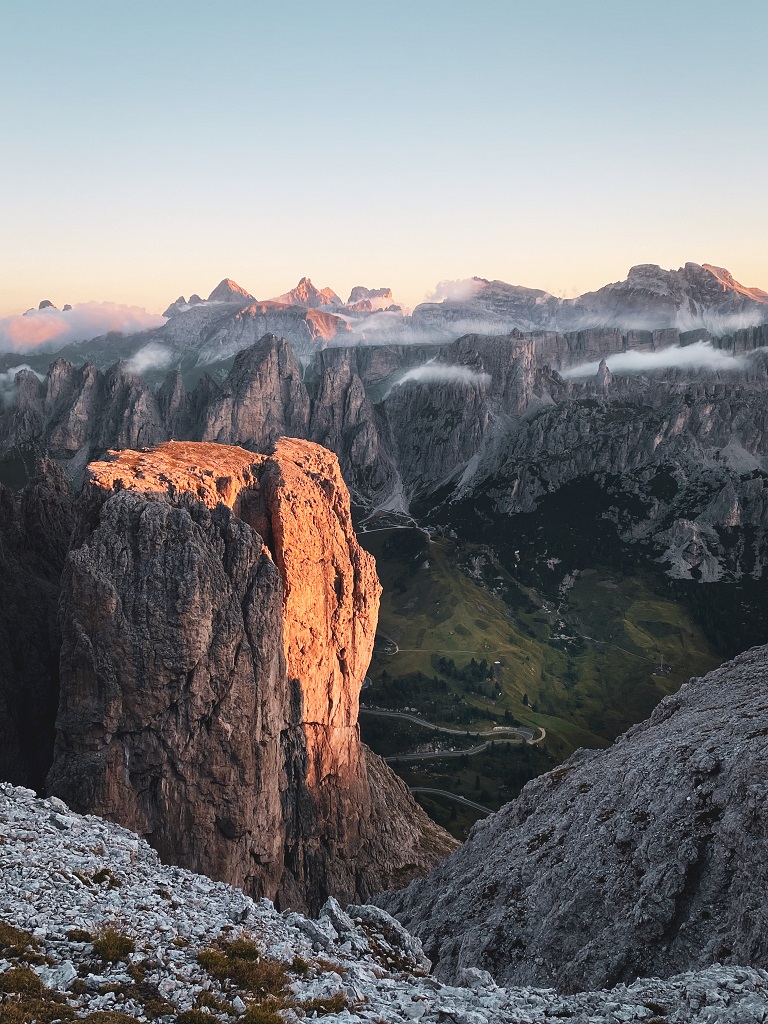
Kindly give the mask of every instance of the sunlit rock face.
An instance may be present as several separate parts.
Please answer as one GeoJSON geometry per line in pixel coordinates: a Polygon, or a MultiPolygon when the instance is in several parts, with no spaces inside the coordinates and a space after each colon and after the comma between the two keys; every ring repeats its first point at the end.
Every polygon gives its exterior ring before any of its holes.
{"type": "Polygon", "coordinates": [[[289,305],[302,306],[308,308],[318,308],[327,306],[334,307],[342,307],[342,299],[330,288],[317,289],[308,277],[303,277],[295,288],[277,297],[272,301],[289,305]]]}
{"type": "Polygon", "coordinates": [[[102,814],[146,835],[166,859],[213,875],[290,906],[318,907],[329,893],[345,899],[359,898],[425,871],[454,843],[421,812],[402,783],[359,742],[358,697],[373,645],[380,590],[372,557],[360,548],[352,530],[348,497],[335,456],[310,442],[282,439],[269,457],[218,444],[170,443],[145,452],[127,451],[89,467],[84,508],[62,580],[61,697],[50,789],[81,810],[102,814]]]}
{"type": "Polygon", "coordinates": [[[363,313],[386,309],[394,306],[394,299],[391,289],[385,287],[373,289],[362,286],[355,286],[351,291],[345,307],[352,311],[363,313]]]}

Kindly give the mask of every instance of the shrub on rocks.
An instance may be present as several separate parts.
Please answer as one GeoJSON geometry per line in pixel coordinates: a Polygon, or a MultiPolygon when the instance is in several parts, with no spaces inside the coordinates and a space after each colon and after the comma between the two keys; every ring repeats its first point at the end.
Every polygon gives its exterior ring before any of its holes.
{"type": "Polygon", "coordinates": [[[135,950],[135,942],[127,935],[109,926],[100,932],[93,940],[94,953],[104,962],[115,963],[121,960],[126,960],[135,950]]]}

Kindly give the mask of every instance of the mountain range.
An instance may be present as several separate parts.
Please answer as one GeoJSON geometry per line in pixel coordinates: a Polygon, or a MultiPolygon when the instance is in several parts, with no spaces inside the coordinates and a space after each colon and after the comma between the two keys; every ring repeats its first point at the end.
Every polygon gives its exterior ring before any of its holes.
{"type": "MultiPolygon", "coordinates": [[[[546,568],[552,593],[562,593],[573,570],[596,559],[654,574],[666,588],[685,587],[723,648],[734,653],[768,639],[768,296],[713,267],[688,264],[677,272],[635,267],[626,281],[572,301],[477,278],[455,299],[423,305],[405,317],[385,289],[354,288],[347,301],[305,279],[291,292],[263,303],[227,279],[206,298],[178,299],[158,329],[86,340],[55,355],[30,351],[25,369],[6,361],[0,413],[0,684],[0,775],[64,798],[75,811],[105,815],[145,836],[166,860],[229,881],[285,907],[318,912],[329,895],[356,901],[375,897],[421,938],[442,980],[493,992],[494,978],[509,985],[557,985],[562,992],[628,984],[639,974],[707,970],[714,961],[763,968],[768,964],[761,897],[765,862],[765,647],[757,647],[667,699],[605,752],[578,752],[475,827],[462,847],[426,816],[387,765],[361,744],[356,708],[373,648],[380,589],[373,562],[356,540],[351,517],[473,543],[473,571],[488,594],[521,601],[529,562],[546,568]]],[[[617,1001],[619,1020],[665,1019],[661,1002],[628,1011],[617,1001]]],[[[324,909],[354,941],[355,929],[327,902],[324,909]]],[[[565,1014],[588,1020],[588,1003],[567,1003],[565,1014]]],[[[322,926],[296,925],[323,947],[322,926]]],[[[460,1021],[476,1020],[462,997],[460,1021]]]]}
{"type": "MultiPolygon", "coordinates": [[[[673,330],[692,336],[692,332],[705,332],[707,337],[721,337],[768,321],[768,293],[739,284],[726,269],[690,263],[673,272],[651,265],[633,266],[626,279],[572,299],[562,299],[540,290],[475,277],[453,289],[462,297],[418,304],[409,315],[393,302],[390,288],[353,287],[346,304],[331,288],[317,288],[305,277],[295,288],[271,300],[259,300],[230,279],[222,280],[205,301],[196,295],[180,297],[164,310],[165,325],[125,336],[86,337],[55,350],[73,361],[89,360],[104,369],[118,358],[130,360],[134,368],[152,373],[179,367],[187,374],[222,373],[236,353],[269,332],[289,340],[302,363],[311,362],[318,348],[332,346],[429,343],[447,342],[467,333],[503,335],[512,331],[570,333],[599,328],[646,332],[673,330]]],[[[52,349],[25,352],[25,361],[36,370],[45,370],[52,349]]],[[[18,363],[18,356],[0,357],[0,372],[18,363]]]]}

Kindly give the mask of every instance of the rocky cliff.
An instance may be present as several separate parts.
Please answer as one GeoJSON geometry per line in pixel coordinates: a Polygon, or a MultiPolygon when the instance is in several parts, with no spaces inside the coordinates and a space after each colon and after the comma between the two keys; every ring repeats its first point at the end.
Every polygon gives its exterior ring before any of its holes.
{"type": "Polygon", "coordinates": [[[238,884],[254,895],[269,895],[284,905],[318,907],[329,893],[353,900],[422,872],[455,844],[420,811],[403,785],[360,743],[357,723],[358,697],[374,640],[380,589],[372,558],[359,548],[351,525],[348,494],[334,456],[312,443],[282,439],[270,457],[216,444],[170,443],[146,452],[124,452],[89,467],[83,510],[61,582],[61,695],[49,789],[80,810],[103,814],[147,836],[164,858],[238,884]]]}
{"type": "Polygon", "coordinates": [[[171,438],[222,442],[264,452],[279,436],[303,436],[329,447],[338,455],[344,477],[357,505],[433,508],[436,497],[490,503],[498,516],[533,511],[542,498],[578,480],[594,480],[606,492],[617,487],[622,504],[635,510],[627,519],[617,512],[614,522],[626,543],[645,543],[649,557],[663,560],[672,576],[710,580],[761,574],[768,565],[762,482],[768,478],[765,328],[748,328],[712,341],[674,329],[638,330],[599,329],[499,336],[469,334],[449,344],[334,347],[317,352],[310,367],[301,365],[291,344],[273,334],[257,336],[257,323],[243,307],[206,335],[208,345],[230,357],[199,377],[173,369],[156,392],[124,362],[103,372],[88,363],[79,369],[59,358],[43,381],[26,369],[17,374],[14,394],[0,411],[0,450],[7,459],[25,448],[50,453],[78,481],[86,464],[111,447],[135,447],[171,438]],[[611,366],[629,350],[652,357],[673,350],[674,361],[690,350],[703,362],[627,373],[597,367],[601,357],[611,366]],[[592,360],[594,366],[566,379],[559,370],[592,360]]]}
{"type": "Polygon", "coordinates": [[[763,901],[755,896],[768,884],[768,705],[765,698],[768,647],[753,649],[705,677],[693,680],[659,705],[648,721],[627,731],[607,752],[578,751],[568,762],[527,785],[518,799],[476,825],[465,844],[427,878],[383,899],[383,904],[421,938],[441,980],[455,979],[469,966],[489,970],[498,981],[509,984],[552,984],[572,990],[612,984],[646,974],[666,977],[678,971],[716,963],[768,964],[768,921],[763,901]]]}
{"type": "Polygon", "coordinates": [[[482,500],[500,517],[536,510],[541,500],[574,482],[590,480],[611,499],[606,515],[623,539],[663,563],[671,577],[709,581],[762,576],[768,566],[768,538],[765,531],[768,502],[768,413],[764,397],[768,372],[764,358],[758,354],[748,370],[733,374],[691,374],[678,370],[658,371],[646,377],[618,377],[602,365],[596,378],[586,383],[564,382],[538,375],[538,388],[547,401],[532,402],[527,414],[515,422],[498,425],[495,436],[489,436],[472,469],[451,495],[472,507],[482,500]]]}

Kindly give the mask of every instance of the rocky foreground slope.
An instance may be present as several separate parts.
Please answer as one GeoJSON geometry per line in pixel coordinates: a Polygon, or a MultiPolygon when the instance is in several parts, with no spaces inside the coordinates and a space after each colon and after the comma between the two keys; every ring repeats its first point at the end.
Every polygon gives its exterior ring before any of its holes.
{"type": "Polygon", "coordinates": [[[344,909],[330,899],[315,922],[295,913],[278,914],[268,900],[254,901],[239,890],[181,869],[161,866],[155,852],[133,834],[103,820],[75,815],[59,799],[37,799],[33,791],[0,786],[0,1019],[15,1024],[85,1019],[93,1024],[156,1020],[161,1024],[281,1024],[318,1016],[340,1024],[405,1024],[411,1020],[431,1024],[632,1024],[756,1024],[768,1018],[768,972],[747,968],[716,966],[663,981],[652,979],[567,997],[550,988],[499,988],[482,970],[464,970],[459,988],[432,979],[420,943],[377,907],[358,905],[344,909]]]}
{"type": "Polygon", "coordinates": [[[749,651],[704,677],[693,680],[658,706],[648,721],[629,730],[606,752],[578,751],[568,762],[528,784],[519,798],[475,826],[467,842],[429,876],[381,902],[422,940],[441,980],[455,980],[467,966],[486,969],[502,984],[554,984],[569,990],[595,988],[649,974],[665,976],[717,962],[768,965],[768,913],[764,899],[768,878],[768,646],[749,651]]]}

